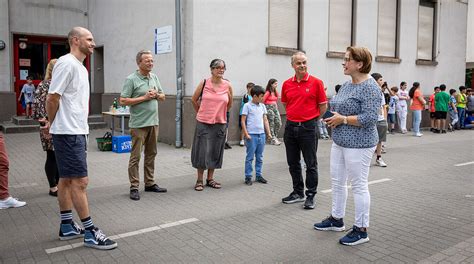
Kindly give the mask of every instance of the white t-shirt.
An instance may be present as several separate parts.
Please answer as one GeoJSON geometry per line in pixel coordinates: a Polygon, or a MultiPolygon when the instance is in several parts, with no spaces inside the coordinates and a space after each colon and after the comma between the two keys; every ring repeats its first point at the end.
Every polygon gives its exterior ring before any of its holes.
{"type": "Polygon", "coordinates": [[[382,101],[381,102],[381,107],[379,109],[378,113],[378,117],[377,121],[381,121],[385,120],[384,110],[385,108],[385,97],[383,92],[381,90],[380,92],[380,96],[382,101]]]}
{"type": "Polygon", "coordinates": [[[246,124],[247,132],[250,134],[265,134],[263,116],[268,113],[267,112],[265,105],[263,103],[255,104],[251,101],[248,101],[250,102],[244,104],[242,111],[242,115],[246,115],[246,124]]]}
{"type": "Polygon", "coordinates": [[[395,114],[396,112],[397,107],[399,100],[398,96],[396,95],[392,96],[391,95],[390,99],[388,111],[388,114],[395,114]]]}
{"type": "MultiPolygon", "coordinates": [[[[405,99],[400,99],[397,105],[397,110],[400,110],[407,107],[407,100],[405,99]]],[[[402,90],[400,89],[397,94],[399,98],[402,97],[408,97],[408,95],[409,95],[407,90],[402,90]]]]}
{"type": "Polygon", "coordinates": [[[48,93],[61,95],[59,103],[59,108],[50,129],[50,133],[54,134],[85,135],[89,134],[88,118],[89,104],[90,89],[87,70],[79,60],[70,53],[59,58],[56,63],[53,69],[51,82],[48,93]]]}

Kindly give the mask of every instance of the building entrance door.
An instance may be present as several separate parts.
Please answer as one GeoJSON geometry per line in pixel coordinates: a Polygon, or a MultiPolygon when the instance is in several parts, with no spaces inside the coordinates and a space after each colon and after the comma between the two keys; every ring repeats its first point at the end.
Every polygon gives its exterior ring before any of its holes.
{"type": "MultiPolygon", "coordinates": [[[[33,78],[33,83],[36,87],[44,78],[46,66],[51,59],[57,58],[68,53],[69,51],[69,46],[66,38],[40,37],[36,36],[14,35],[14,86],[17,100],[26,81],[27,77],[30,76],[33,78]]],[[[20,101],[17,104],[17,115],[24,115],[25,111],[20,101]]]]}

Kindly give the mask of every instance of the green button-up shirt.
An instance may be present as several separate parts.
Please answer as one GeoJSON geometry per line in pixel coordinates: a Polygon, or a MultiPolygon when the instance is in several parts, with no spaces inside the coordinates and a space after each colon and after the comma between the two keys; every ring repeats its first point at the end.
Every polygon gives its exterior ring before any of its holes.
{"type": "MultiPolygon", "coordinates": [[[[138,70],[126,78],[120,97],[125,98],[136,98],[145,95],[148,91],[153,89],[158,91],[158,93],[164,93],[158,78],[155,74],[151,73],[147,76],[141,75],[138,70]]],[[[146,101],[130,106],[130,117],[129,128],[139,128],[158,125],[159,124],[158,111],[158,100],[152,99],[153,100],[146,101]]]]}

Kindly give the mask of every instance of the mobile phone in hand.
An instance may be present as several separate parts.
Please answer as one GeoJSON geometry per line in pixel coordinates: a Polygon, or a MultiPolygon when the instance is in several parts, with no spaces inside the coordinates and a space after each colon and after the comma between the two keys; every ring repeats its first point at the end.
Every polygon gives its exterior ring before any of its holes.
{"type": "Polygon", "coordinates": [[[335,115],[330,111],[328,111],[330,110],[326,111],[322,117],[324,119],[330,118],[331,117],[335,115]]]}

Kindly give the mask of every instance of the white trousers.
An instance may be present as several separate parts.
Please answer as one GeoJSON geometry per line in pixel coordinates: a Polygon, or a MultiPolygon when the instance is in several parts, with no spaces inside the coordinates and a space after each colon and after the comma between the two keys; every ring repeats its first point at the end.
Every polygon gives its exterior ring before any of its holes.
{"type": "Polygon", "coordinates": [[[368,177],[371,160],[375,150],[375,147],[359,149],[351,148],[344,148],[333,143],[330,156],[330,170],[332,185],[332,216],[338,218],[344,218],[345,212],[348,191],[347,190],[347,181],[351,183],[355,206],[355,220],[354,225],[358,227],[369,227],[370,195],[368,188],[368,177]]]}
{"type": "Polygon", "coordinates": [[[399,126],[402,132],[403,131],[407,131],[406,127],[407,115],[407,106],[397,108],[399,126]]]}

